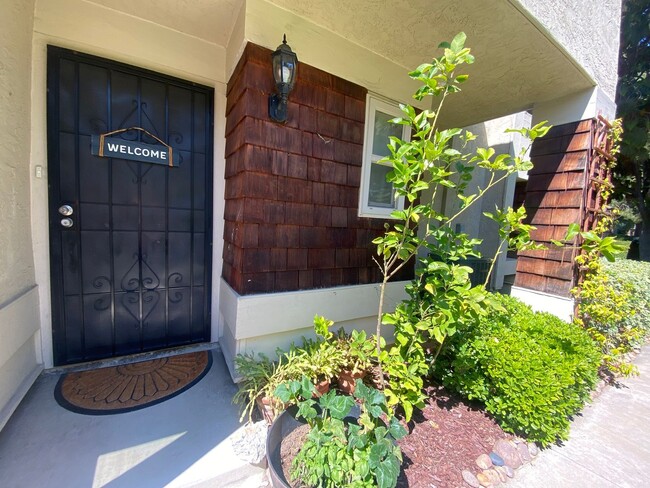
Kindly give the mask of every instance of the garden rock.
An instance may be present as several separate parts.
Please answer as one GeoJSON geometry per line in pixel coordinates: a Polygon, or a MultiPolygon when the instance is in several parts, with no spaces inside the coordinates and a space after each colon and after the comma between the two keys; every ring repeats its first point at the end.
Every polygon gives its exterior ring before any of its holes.
{"type": "Polygon", "coordinates": [[[476,462],[477,466],[483,470],[489,469],[492,465],[493,463],[490,457],[491,456],[489,456],[485,454],[481,454],[476,460],[476,462]]]}
{"type": "Polygon", "coordinates": [[[461,474],[464,480],[467,484],[473,488],[478,488],[480,487],[480,483],[476,476],[474,474],[467,470],[463,470],[461,474]]]}
{"type": "Polygon", "coordinates": [[[505,473],[508,478],[513,478],[515,474],[513,469],[509,466],[505,465],[502,467],[505,473]]]}
{"type": "Polygon", "coordinates": [[[503,459],[497,454],[494,452],[490,452],[489,457],[492,463],[496,466],[503,466],[505,463],[503,459]]]}
{"type": "Polygon", "coordinates": [[[522,460],[517,449],[513,444],[508,441],[504,439],[500,439],[495,443],[493,451],[500,456],[504,460],[505,464],[509,466],[514,469],[519,468],[522,464],[522,460]]]}
{"type": "Polygon", "coordinates": [[[486,470],[483,472],[488,478],[493,486],[497,486],[500,484],[501,480],[499,475],[496,470],[492,469],[488,469],[490,470],[486,470]]]}
{"type": "Polygon", "coordinates": [[[481,486],[488,488],[488,487],[492,487],[496,486],[500,484],[500,480],[498,474],[494,470],[490,469],[489,470],[485,470],[477,474],[477,478],[481,486]]]}
{"type": "Polygon", "coordinates": [[[236,455],[241,459],[251,464],[264,464],[266,453],[266,441],[268,426],[267,421],[261,421],[251,424],[247,424],[243,427],[237,430],[231,437],[231,444],[236,455]]]}
{"type": "Polygon", "coordinates": [[[490,480],[487,475],[482,472],[477,474],[477,479],[482,487],[491,487],[492,485],[491,481],[490,480]]]}
{"type": "Polygon", "coordinates": [[[539,449],[535,443],[531,442],[529,442],[528,445],[528,450],[530,454],[532,457],[536,457],[539,453],[539,449]]]}
{"type": "Polygon", "coordinates": [[[527,444],[522,443],[517,445],[517,449],[523,462],[526,463],[531,461],[532,459],[527,444]]]}
{"type": "MultiPolygon", "coordinates": [[[[508,477],[504,466],[496,466],[494,469],[498,475],[502,483],[506,483],[508,481],[508,477]]],[[[514,471],[513,474],[514,476],[514,471]]]]}

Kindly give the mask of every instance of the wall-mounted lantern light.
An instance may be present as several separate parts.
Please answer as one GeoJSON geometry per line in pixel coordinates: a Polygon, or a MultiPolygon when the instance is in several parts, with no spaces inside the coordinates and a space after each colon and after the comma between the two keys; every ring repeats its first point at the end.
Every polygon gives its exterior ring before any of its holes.
{"type": "Polygon", "coordinates": [[[274,120],[278,122],[286,122],[287,118],[287,105],[288,95],[295,83],[297,68],[297,57],[286,41],[286,35],[283,35],[283,42],[272,55],[272,65],[274,78],[278,93],[272,94],[269,98],[269,116],[274,120]]]}

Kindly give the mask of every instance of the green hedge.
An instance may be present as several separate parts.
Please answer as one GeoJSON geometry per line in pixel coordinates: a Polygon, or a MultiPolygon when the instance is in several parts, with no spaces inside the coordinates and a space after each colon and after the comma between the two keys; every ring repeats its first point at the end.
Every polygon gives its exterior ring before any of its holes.
{"type": "Polygon", "coordinates": [[[504,429],[545,445],[568,436],[570,417],[581,410],[598,379],[597,371],[601,362],[601,354],[586,332],[576,325],[567,323],[552,315],[534,312],[520,301],[506,295],[496,295],[504,310],[483,318],[465,333],[458,334],[437,365],[436,372],[445,384],[470,399],[482,402],[504,429]]]}
{"type": "Polygon", "coordinates": [[[612,284],[616,289],[621,290],[627,286],[631,288],[632,293],[630,299],[634,314],[627,317],[624,321],[624,325],[630,328],[637,328],[644,331],[646,335],[650,332],[650,262],[639,261],[623,259],[618,259],[613,263],[603,261],[603,267],[612,284]]]}

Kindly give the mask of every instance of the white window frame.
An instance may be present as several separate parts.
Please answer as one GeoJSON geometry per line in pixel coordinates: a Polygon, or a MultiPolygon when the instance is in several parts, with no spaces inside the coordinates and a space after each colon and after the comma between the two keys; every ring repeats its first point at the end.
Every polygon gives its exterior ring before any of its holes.
{"type": "MultiPolygon", "coordinates": [[[[374,130],[376,112],[379,111],[395,117],[401,117],[403,113],[396,102],[379,97],[376,95],[368,93],[366,99],[366,109],[363,152],[362,170],[359,195],[359,216],[372,218],[393,219],[390,214],[396,210],[403,210],[404,206],[404,197],[398,197],[394,208],[372,206],[368,204],[370,177],[372,164],[376,164],[380,157],[372,154],[374,130]]],[[[410,126],[402,125],[402,139],[407,141],[410,140],[410,126]]]]}

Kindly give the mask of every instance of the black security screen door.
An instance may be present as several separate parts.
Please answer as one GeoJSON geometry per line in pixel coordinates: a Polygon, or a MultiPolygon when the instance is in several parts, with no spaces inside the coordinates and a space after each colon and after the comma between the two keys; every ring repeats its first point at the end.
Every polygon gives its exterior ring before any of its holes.
{"type": "Polygon", "coordinates": [[[212,192],[212,89],[102,59],[49,46],[48,53],[48,163],[53,335],[55,365],[66,364],[210,340],[210,308],[212,192]],[[159,145],[147,132],[171,146],[181,166],[173,167],[130,160],[95,156],[91,154],[91,136],[132,127],[145,129],[115,133],[110,140],[159,145]]]}

